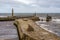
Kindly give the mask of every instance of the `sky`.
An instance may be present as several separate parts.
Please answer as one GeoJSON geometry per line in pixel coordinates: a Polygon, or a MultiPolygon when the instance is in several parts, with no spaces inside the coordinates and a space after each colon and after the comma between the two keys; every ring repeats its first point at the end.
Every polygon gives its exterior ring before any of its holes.
{"type": "Polygon", "coordinates": [[[39,13],[60,13],[60,0],[0,0],[0,13],[11,13],[11,9],[13,8],[15,13],[36,13],[34,12],[39,13]]]}

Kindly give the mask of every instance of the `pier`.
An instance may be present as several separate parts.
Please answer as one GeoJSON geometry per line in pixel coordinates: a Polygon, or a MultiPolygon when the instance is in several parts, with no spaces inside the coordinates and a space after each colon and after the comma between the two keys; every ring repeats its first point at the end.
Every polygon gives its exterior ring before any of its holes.
{"type": "Polygon", "coordinates": [[[59,37],[56,35],[45,30],[41,28],[32,20],[27,18],[22,18],[24,19],[16,19],[14,23],[15,27],[16,26],[18,33],[19,39],[22,40],[60,40],[60,37],[59,37]]]}

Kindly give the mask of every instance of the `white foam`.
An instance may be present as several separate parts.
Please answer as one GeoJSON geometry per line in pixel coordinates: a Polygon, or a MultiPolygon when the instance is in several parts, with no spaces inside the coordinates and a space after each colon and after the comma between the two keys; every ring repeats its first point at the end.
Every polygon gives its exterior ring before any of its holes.
{"type": "MultiPolygon", "coordinates": [[[[40,21],[35,23],[38,25],[43,29],[49,32],[56,34],[58,36],[60,36],[60,35],[59,31],[60,33],[59,29],[56,29],[60,27],[56,27],[55,28],[54,23],[57,23],[60,21],[56,22],[52,22],[52,21],[50,22],[54,24],[53,25],[47,24],[43,23],[45,22],[41,23],[40,21]],[[56,31],[58,32],[55,32],[56,31]]],[[[56,25],[57,25],[58,24],[56,24],[56,25]]]]}
{"type": "Polygon", "coordinates": [[[55,21],[60,22],[60,19],[52,19],[52,21],[55,21]]]}
{"type": "Polygon", "coordinates": [[[59,36],[60,36],[57,32],[55,32],[52,30],[46,27],[47,26],[48,26],[50,25],[40,24],[40,27],[45,30],[55,34],[59,36]]]}
{"type": "Polygon", "coordinates": [[[1,17],[8,17],[6,16],[0,16],[1,17]]]}
{"type": "Polygon", "coordinates": [[[44,24],[40,24],[40,26],[50,26],[45,24],[44,24]]]}
{"type": "Polygon", "coordinates": [[[60,19],[52,19],[52,22],[56,23],[60,23],[60,19]]]}

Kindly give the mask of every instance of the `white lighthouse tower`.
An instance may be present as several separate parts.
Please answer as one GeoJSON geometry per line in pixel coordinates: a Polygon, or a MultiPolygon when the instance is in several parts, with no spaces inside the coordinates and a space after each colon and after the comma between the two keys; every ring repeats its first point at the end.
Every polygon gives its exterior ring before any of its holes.
{"type": "Polygon", "coordinates": [[[12,18],[14,15],[14,11],[12,7],[12,18]]]}

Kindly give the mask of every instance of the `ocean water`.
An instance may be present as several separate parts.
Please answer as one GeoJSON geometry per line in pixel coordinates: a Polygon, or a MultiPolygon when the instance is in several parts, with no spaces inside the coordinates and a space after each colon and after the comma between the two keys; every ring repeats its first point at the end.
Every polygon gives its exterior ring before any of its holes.
{"type": "Polygon", "coordinates": [[[3,21],[1,22],[0,20],[0,39],[9,40],[18,40],[19,39],[18,36],[17,30],[15,26],[13,25],[13,21],[3,21]]]}
{"type": "MultiPolygon", "coordinates": [[[[53,17],[55,17],[60,18],[60,13],[36,13],[36,17],[37,16],[42,17],[46,17],[47,15],[47,14],[53,17]]],[[[33,16],[35,13],[14,13],[15,16],[33,16]]],[[[11,13],[0,13],[0,16],[11,16],[11,13]]]]}
{"type": "MultiPolygon", "coordinates": [[[[14,13],[14,16],[24,16],[22,17],[27,16],[33,16],[35,14],[31,13],[14,13]]],[[[13,14],[9,13],[0,13],[0,16],[11,16],[13,14]]]]}
{"type": "MultiPolygon", "coordinates": [[[[13,25],[14,21],[3,21],[1,22],[0,20],[0,38],[7,40],[18,40],[18,36],[16,27],[13,25]]],[[[37,24],[42,26],[39,27],[45,28],[44,29],[57,35],[60,36],[60,14],[58,13],[54,14],[47,14],[49,15],[56,18],[57,19],[54,19],[50,22],[48,23],[44,21],[37,21],[37,24]]],[[[13,15],[18,16],[33,16],[35,14],[33,13],[16,13],[13,15]]],[[[11,16],[11,13],[0,13],[0,16],[11,16]]],[[[36,16],[41,17],[46,17],[48,15],[43,13],[44,14],[38,14],[40,13],[36,14],[36,16]]]]}
{"type": "Polygon", "coordinates": [[[52,19],[52,21],[48,22],[44,21],[46,20],[42,21],[38,21],[36,22],[37,24],[38,25],[45,30],[57,35],[58,36],[60,36],[60,19],[56,18],[58,19],[52,19]]]}

